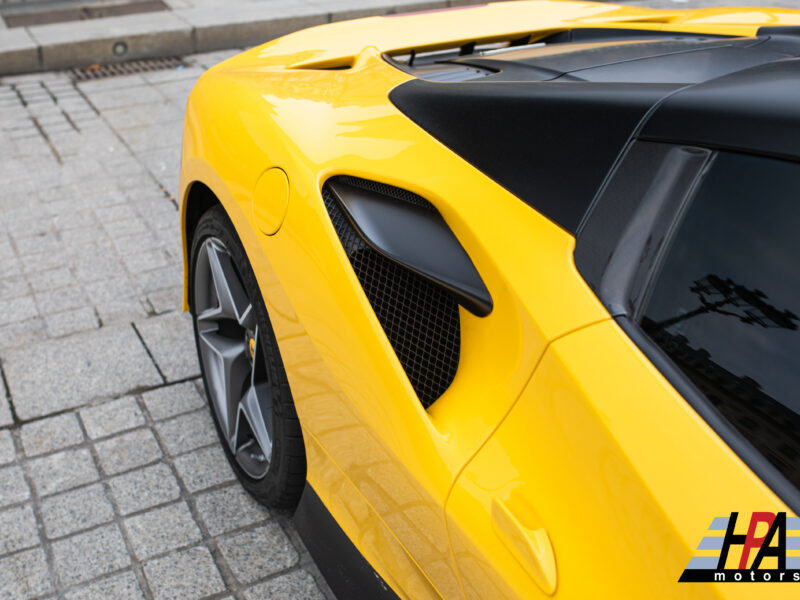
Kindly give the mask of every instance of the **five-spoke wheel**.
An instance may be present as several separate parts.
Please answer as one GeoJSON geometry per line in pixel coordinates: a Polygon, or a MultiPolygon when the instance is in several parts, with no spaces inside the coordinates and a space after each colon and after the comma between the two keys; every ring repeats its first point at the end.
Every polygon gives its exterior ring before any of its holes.
{"type": "Polygon", "coordinates": [[[272,450],[271,402],[267,371],[258,349],[258,328],[253,307],[237,274],[230,254],[221,240],[209,236],[203,243],[197,258],[194,286],[200,352],[211,394],[211,399],[218,418],[227,436],[229,446],[243,470],[254,479],[262,478],[267,471],[272,450]]]}
{"type": "Polygon", "coordinates": [[[205,213],[198,224],[192,243],[190,270],[190,303],[194,320],[196,341],[205,387],[219,435],[229,459],[245,487],[266,505],[290,508],[298,498],[305,480],[305,458],[300,429],[274,334],[250,264],[232,225],[220,206],[205,213]]]}

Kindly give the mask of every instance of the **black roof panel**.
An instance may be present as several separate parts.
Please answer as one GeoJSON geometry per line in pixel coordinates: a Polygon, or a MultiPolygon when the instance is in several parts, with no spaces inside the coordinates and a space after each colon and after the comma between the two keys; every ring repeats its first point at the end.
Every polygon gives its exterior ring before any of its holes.
{"type": "Polygon", "coordinates": [[[466,56],[449,62],[473,65],[498,71],[496,79],[509,79],[503,74],[511,72],[516,79],[549,80],[561,78],[586,81],[630,83],[698,83],[757,65],[781,59],[800,55],[800,37],[766,37],[760,38],[707,38],[679,37],[657,40],[628,40],[558,43],[505,49],[501,52],[466,56]],[[549,73],[547,77],[539,76],[541,72],[549,73]],[[525,76],[528,68],[531,76],[525,76]]]}
{"type": "Polygon", "coordinates": [[[604,41],[599,45],[586,33],[579,40],[547,46],[523,46],[488,54],[450,58],[443,67],[465,69],[468,64],[475,67],[474,79],[448,83],[417,79],[399,85],[389,96],[398,109],[454,152],[566,230],[574,232],[621,151],[635,138],[739,150],[800,159],[800,57],[800,28],[768,28],[753,38],[676,39],[604,41]]]}
{"type": "Polygon", "coordinates": [[[391,101],[408,117],[453,151],[537,210],[567,230],[574,232],[611,166],[648,110],[665,95],[678,88],[670,85],[638,84],[612,84],[581,82],[525,82],[493,81],[485,78],[474,82],[446,83],[412,80],[398,86],[390,94],[391,101]]]}
{"type": "Polygon", "coordinates": [[[800,59],[785,59],[745,70],[687,88],[671,96],[657,109],[644,126],[640,136],[645,139],[689,143],[712,147],[755,152],[800,160],[800,59]]]}

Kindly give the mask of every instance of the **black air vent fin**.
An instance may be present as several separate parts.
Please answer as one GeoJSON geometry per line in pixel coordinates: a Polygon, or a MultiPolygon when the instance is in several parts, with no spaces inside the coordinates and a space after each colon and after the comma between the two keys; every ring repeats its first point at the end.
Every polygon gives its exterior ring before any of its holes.
{"type": "MultiPolygon", "coordinates": [[[[460,324],[459,307],[453,296],[427,279],[387,258],[371,248],[358,234],[345,215],[327,183],[322,190],[323,199],[333,225],[358,279],[385,333],[422,404],[426,409],[451,385],[457,371],[460,352],[460,324]]],[[[394,198],[434,211],[435,207],[422,198],[405,190],[370,181],[352,177],[336,178],[348,184],[379,191],[394,198]]]]}

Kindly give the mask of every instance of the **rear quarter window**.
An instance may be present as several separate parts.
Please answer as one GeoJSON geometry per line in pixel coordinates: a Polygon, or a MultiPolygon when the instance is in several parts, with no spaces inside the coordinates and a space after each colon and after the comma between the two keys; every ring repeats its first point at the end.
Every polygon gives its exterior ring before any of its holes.
{"type": "Polygon", "coordinates": [[[640,326],[737,430],[794,485],[800,489],[800,312],[800,204],[800,164],[733,153],[719,153],[680,222],[650,288],[641,313],[640,326]]]}

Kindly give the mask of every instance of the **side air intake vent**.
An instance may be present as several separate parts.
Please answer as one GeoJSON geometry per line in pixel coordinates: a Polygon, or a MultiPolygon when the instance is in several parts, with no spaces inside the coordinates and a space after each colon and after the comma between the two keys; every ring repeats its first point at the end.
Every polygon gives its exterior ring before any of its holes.
{"type": "Polygon", "coordinates": [[[460,323],[458,303],[452,294],[428,279],[379,253],[366,242],[350,222],[337,198],[333,185],[340,184],[379,194],[389,199],[431,212],[441,219],[435,207],[421,197],[399,188],[353,177],[340,176],[333,178],[323,186],[322,195],[335,230],[350,261],[357,277],[417,395],[426,409],[452,384],[459,363],[460,345],[460,323]]]}

